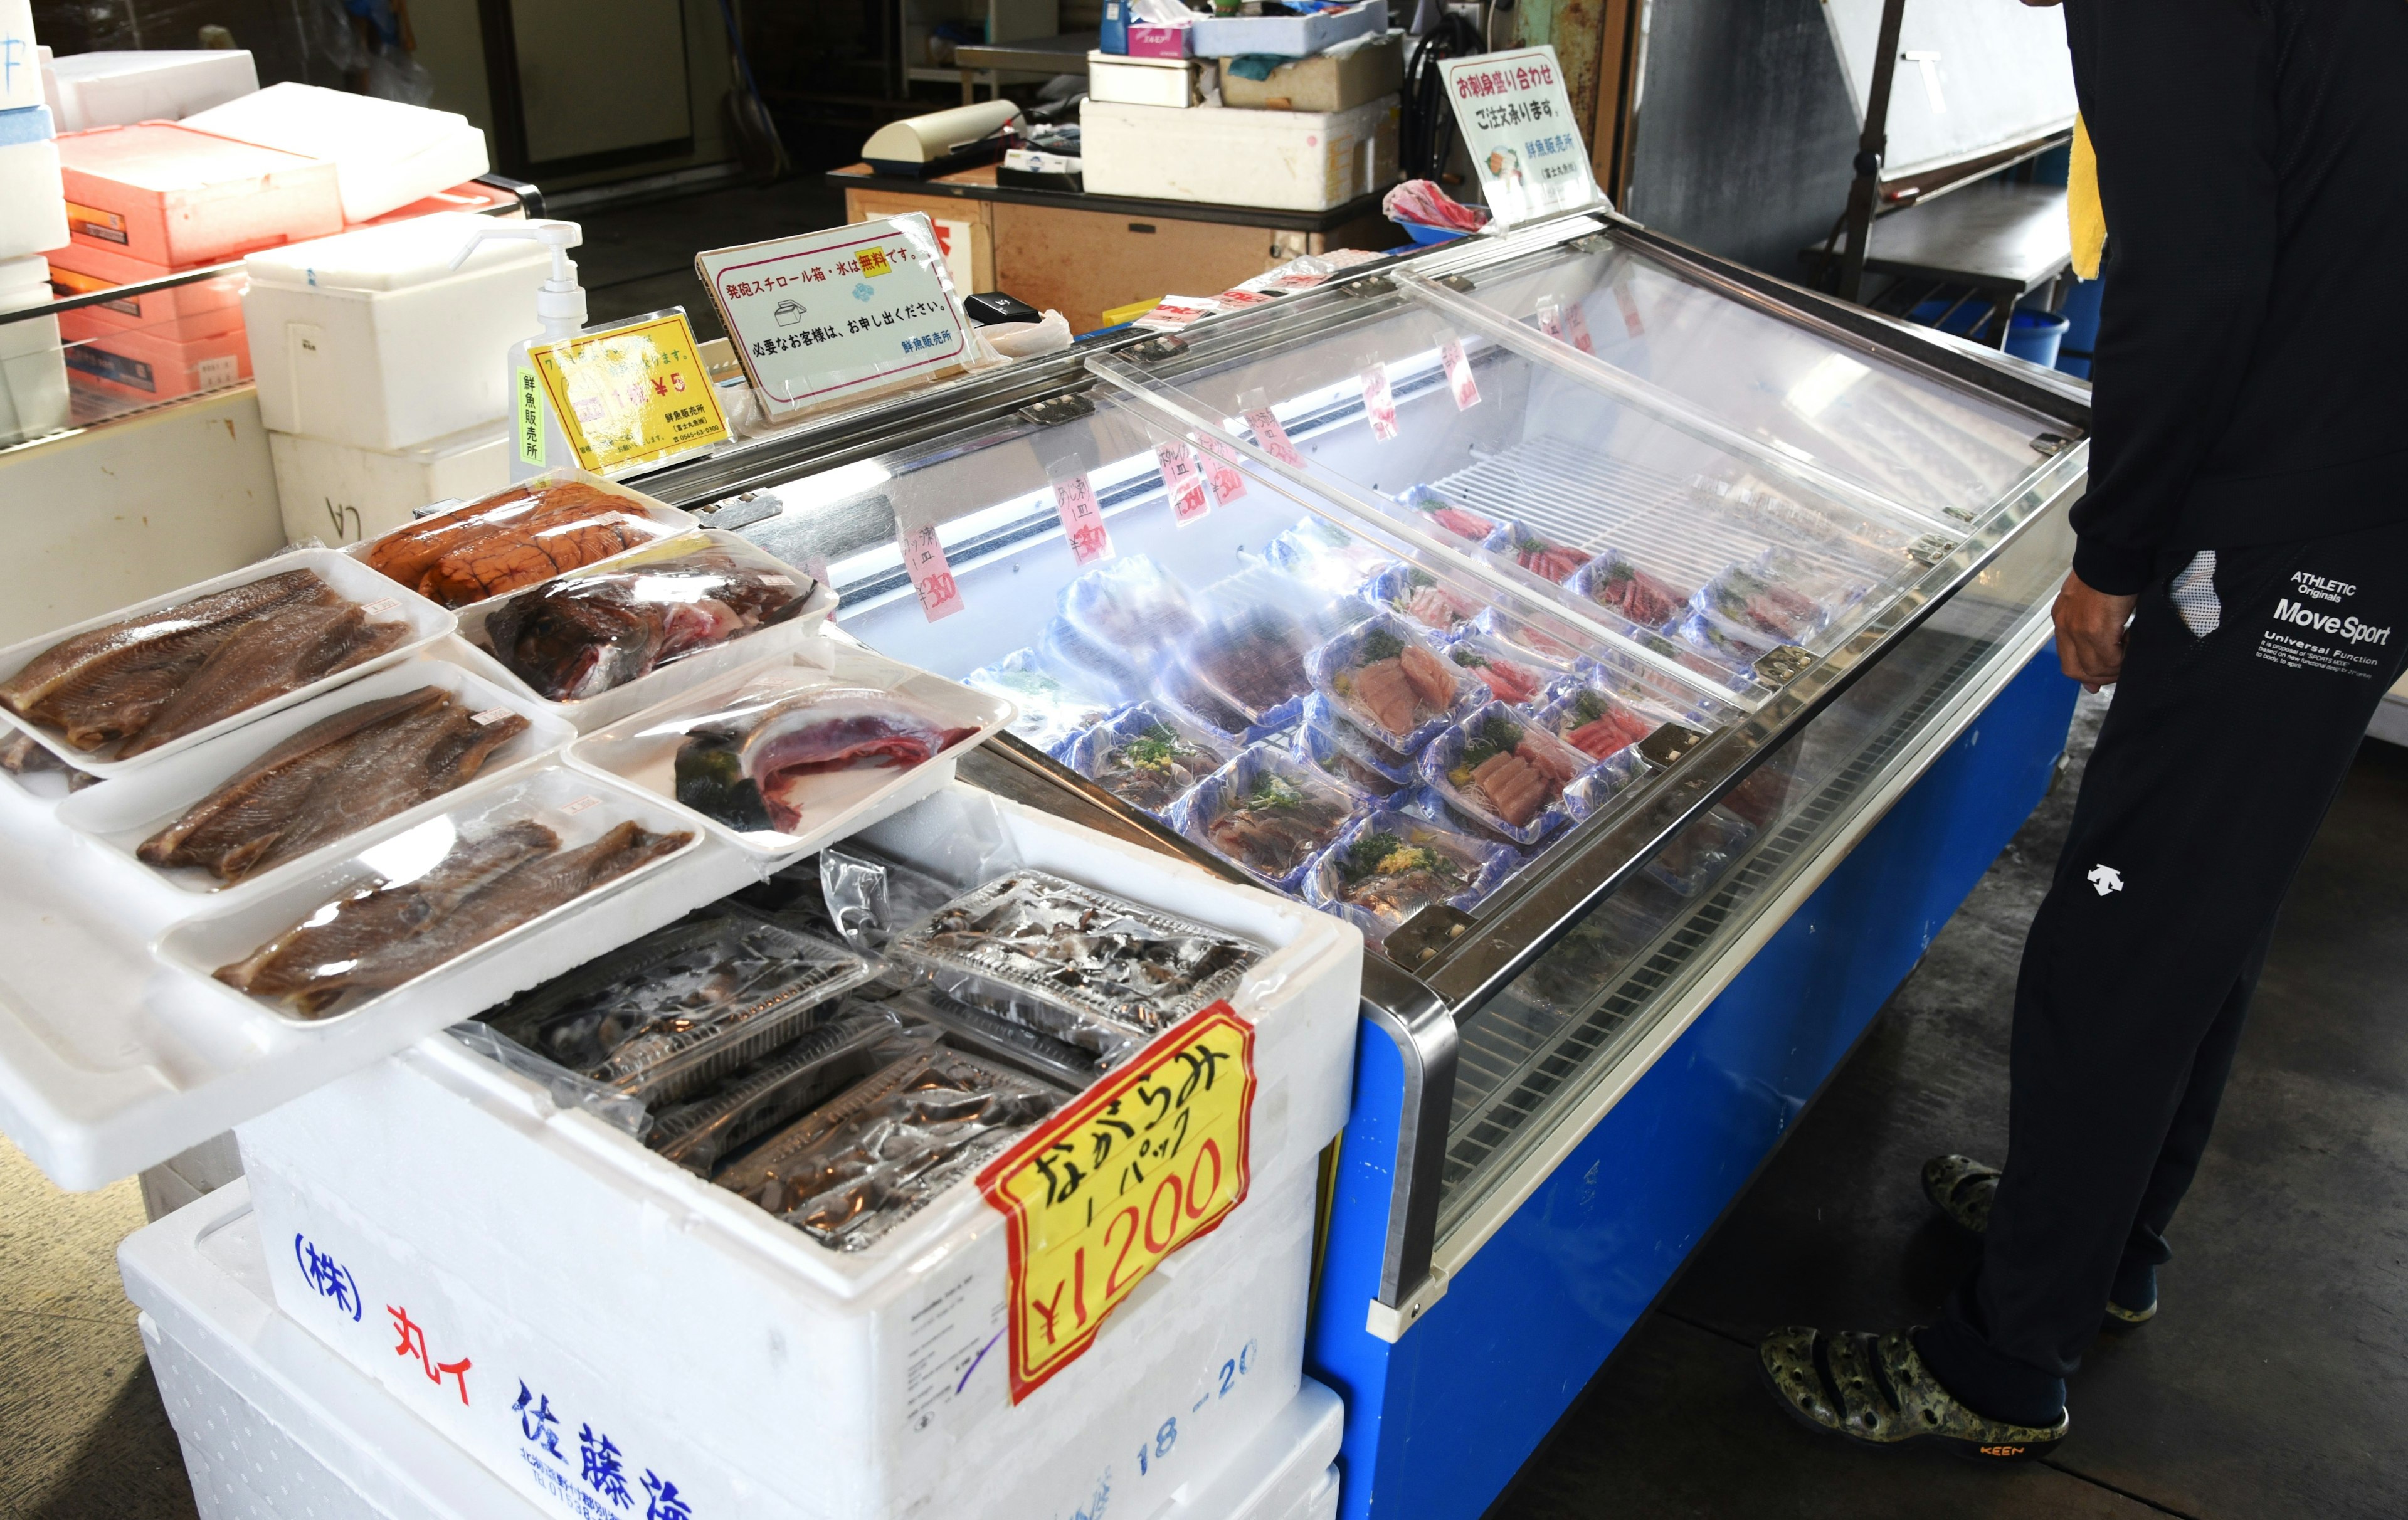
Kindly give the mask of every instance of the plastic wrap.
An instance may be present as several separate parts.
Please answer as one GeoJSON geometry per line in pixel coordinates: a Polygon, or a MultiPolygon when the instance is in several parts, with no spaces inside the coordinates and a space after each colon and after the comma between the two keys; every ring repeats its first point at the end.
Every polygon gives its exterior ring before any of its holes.
{"type": "Polygon", "coordinates": [[[1593,761],[1523,712],[1492,701],[1462,723],[1440,733],[1418,757],[1423,781],[1457,811],[1517,844],[1528,846],[1585,813],[1577,796],[1568,798],[1567,789],[1591,767],[1593,761]]]}
{"type": "Polygon", "coordinates": [[[1156,678],[1159,690],[1218,731],[1243,740],[1262,737],[1294,724],[1312,684],[1304,664],[1317,638],[1289,612],[1265,602],[1229,609],[1168,652],[1156,678]]]}
{"type": "Polygon", "coordinates": [[[482,604],[483,615],[464,623],[463,632],[539,695],[555,702],[587,699],[634,681],[656,669],[803,614],[815,586],[813,580],[731,534],[683,535],[482,604]]]}
{"type": "Polygon", "coordinates": [[[1610,548],[1598,553],[1565,582],[1566,589],[1601,607],[1609,609],[1640,628],[1662,628],[1681,616],[1693,593],[1641,567],[1634,559],[1610,548]]]}
{"type": "Polygon", "coordinates": [[[1353,538],[1340,528],[1317,517],[1308,516],[1272,538],[1262,554],[1267,566],[1333,598],[1351,595],[1367,580],[1398,563],[1393,556],[1374,544],[1353,538]]]}
{"type": "Polygon", "coordinates": [[[1251,566],[1206,587],[1200,597],[1201,604],[1221,617],[1236,611],[1269,609],[1310,628],[1314,643],[1335,635],[1371,615],[1377,609],[1355,595],[1360,578],[1346,581],[1342,586],[1329,587],[1317,581],[1299,580],[1267,563],[1251,566]]]}
{"type": "Polygon", "coordinates": [[[1719,805],[1690,824],[1647,865],[1646,874],[1684,897],[1691,896],[1714,881],[1755,837],[1755,828],[1719,805]]]}
{"type": "Polygon", "coordinates": [[[1305,882],[1305,899],[1313,906],[1354,923],[1375,945],[1424,906],[1438,901],[1469,912],[1519,866],[1522,857],[1513,850],[1403,812],[1382,808],[1355,822],[1314,864],[1305,882]]]}
{"type": "Polygon", "coordinates": [[[1647,738],[1663,721],[1596,683],[1584,683],[1559,690],[1536,710],[1540,723],[1594,761],[1603,761],[1647,738]]]}
{"type": "Polygon", "coordinates": [[[988,1011],[944,996],[930,987],[908,988],[879,1006],[891,1010],[910,1028],[924,1025],[940,1034],[945,1042],[979,1057],[1034,1075],[1072,1092],[1082,1091],[1105,1071],[1107,1064],[1089,1051],[988,1011]]]}
{"type": "Polygon", "coordinates": [[[660,1106],[647,1141],[652,1149],[685,1169],[706,1177],[751,1142],[779,1130],[863,1082],[892,1062],[935,1042],[929,1036],[913,1042],[893,1012],[876,1005],[848,1004],[828,1019],[723,1076],[686,1100],[660,1106]]]}
{"type": "Polygon", "coordinates": [[[1693,611],[1727,626],[1743,639],[1769,639],[1772,643],[1803,644],[1828,624],[1832,612],[1803,592],[1775,583],[1747,568],[1735,566],[1723,570],[1697,594],[1693,611]]]}
{"type": "Polygon", "coordinates": [[[1295,892],[1312,861],[1365,807],[1366,798],[1268,744],[1255,744],[1199,783],[1176,805],[1169,821],[1184,836],[1235,864],[1257,881],[1277,890],[1295,892]]]}
{"type": "Polygon", "coordinates": [[[469,1021],[450,1026],[446,1032],[465,1047],[510,1071],[543,1086],[557,1107],[580,1110],[639,1140],[646,1137],[653,1122],[641,1098],[586,1078],[539,1055],[480,1022],[469,1021]]]}
{"type": "Polygon", "coordinates": [[[1099,641],[1059,614],[1050,619],[1040,632],[1036,649],[1039,668],[1065,685],[1097,694],[1110,708],[1143,699],[1153,692],[1154,651],[1130,650],[1099,641]]]}
{"type": "Polygon", "coordinates": [[[691,528],[688,516],[581,476],[568,479],[539,477],[454,509],[408,523],[362,547],[355,555],[372,568],[443,607],[457,609],[528,586],[691,528]]]}
{"type": "Polygon", "coordinates": [[[997,662],[969,672],[964,683],[1013,702],[1019,712],[1010,731],[1058,759],[1081,732],[1102,721],[1114,704],[1044,669],[1035,650],[1023,648],[997,662]]]}
{"type": "Polygon", "coordinates": [[[1296,758],[1314,766],[1349,787],[1375,797],[1389,796],[1399,786],[1412,782],[1417,774],[1413,756],[1369,735],[1337,711],[1318,691],[1307,702],[1290,748],[1296,758]]]}
{"type": "Polygon", "coordinates": [[[1809,598],[1829,613],[1836,613],[1862,600],[1871,591],[1875,580],[1850,567],[1835,555],[1815,554],[1778,546],[1767,549],[1750,567],[1756,576],[1809,598]]]}
{"type": "Polygon", "coordinates": [[[28,734],[0,734],[0,770],[28,795],[45,801],[54,801],[98,782],[102,779],[70,766],[28,734]]]}
{"type": "Polygon", "coordinates": [[[1751,672],[1756,663],[1783,641],[1779,638],[1737,625],[1707,611],[1693,609],[1679,620],[1673,630],[1681,641],[1723,671],[1743,677],[1751,672]]]}
{"type": "Polygon", "coordinates": [[[1058,1106],[1059,1095],[1044,1084],[939,1045],[903,1056],[759,1145],[714,1180],[835,1250],[865,1249],[1009,1144],[1021,1132],[1058,1106]]]}
{"type": "Polygon", "coordinates": [[[1315,687],[1338,712],[1391,747],[1408,753],[1417,752],[1444,727],[1469,714],[1487,695],[1486,687],[1446,658],[1412,624],[1392,613],[1383,613],[1323,644],[1309,656],[1306,666],[1315,687]]]}
{"type": "Polygon", "coordinates": [[[1183,586],[1150,556],[1140,553],[1118,558],[1084,572],[1063,588],[1058,599],[1058,612],[1085,638],[1109,649],[1132,652],[1158,650],[1184,640],[1197,632],[1202,623],[1183,586]]]}
{"type": "Polygon", "coordinates": [[[1484,549],[1512,562],[1524,570],[1554,584],[1564,584],[1588,562],[1592,555],[1581,548],[1559,542],[1537,529],[1513,519],[1498,524],[1484,542],[1484,549]]]}
{"type": "Polygon", "coordinates": [[[974,888],[892,939],[889,953],[914,981],[1116,1062],[1139,1043],[1234,991],[1244,973],[1267,954],[1259,945],[1040,871],[1021,868],[974,888]]]}
{"type": "Polygon", "coordinates": [[[1375,608],[1383,609],[1436,633],[1446,634],[1477,619],[1486,609],[1486,604],[1465,593],[1441,584],[1435,576],[1420,567],[1398,564],[1372,576],[1360,587],[1359,595],[1375,608]]]}
{"type": "Polygon", "coordinates": [[[865,954],[882,954],[896,931],[922,921],[957,896],[956,885],[853,840],[824,848],[815,859],[820,899],[835,928],[847,943],[865,954]]]}
{"type": "Polygon", "coordinates": [[[1448,658],[1481,681],[1495,699],[1519,707],[1541,701],[1550,689],[1570,674],[1570,666],[1549,661],[1505,640],[1466,626],[1445,640],[1443,647],[1448,658]]]}
{"type": "Polygon", "coordinates": [[[656,930],[484,1015],[483,1021],[507,1037],[589,1080],[632,1094],[653,1105],[682,1098],[797,1036],[843,993],[876,975],[879,966],[858,954],[748,911],[724,908],[656,930]]]}
{"type": "Polygon", "coordinates": [[[1426,526],[1464,547],[1478,547],[1498,528],[1498,521],[1464,507],[1435,488],[1425,484],[1412,487],[1397,499],[1401,505],[1420,514],[1426,526]]]}
{"type": "Polygon", "coordinates": [[[1151,702],[1133,705],[1083,734],[1072,745],[1064,760],[1073,769],[1139,810],[1159,816],[1167,814],[1173,802],[1205,776],[1226,764],[1234,753],[1225,737],[1151,702]]]}
{"type": "Polygon", "coordinates": [[[1537,659],[1556,668],[1570,670],[1586,657],[1581,649],[1513,617],[1493,607],[1480,613],[1469,625],[1469,631],[1495,640],[1527,658],[1537,659]]]}

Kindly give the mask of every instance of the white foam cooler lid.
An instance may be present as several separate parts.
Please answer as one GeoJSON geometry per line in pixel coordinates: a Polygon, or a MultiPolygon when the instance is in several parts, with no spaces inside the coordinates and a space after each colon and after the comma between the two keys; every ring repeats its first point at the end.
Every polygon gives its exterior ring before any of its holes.
{"type": "MultiPolygon", "coordinates": [[[[487,239],[454,272],[450,262],[480,228],[491,224],[491,219],[473,212],[439,212],[404,222],[366,228],[246,255],[245,269],[252,282],[280,287],[373,293],[400,291],[463,274],[549,265],[549,250],[533,240],[487,239]]],[[[535,315],[531,305],[526,317],[531,327],[535,315]]]]}
{"type": "Polygon", "coordinates": [[[0,260],[0,311],[18,309],[50,300],[51,294],[48,260],[43,254],[32,254],[0,260]]]}
{"type": "Polygon", "coordinates": [[[232,49],[101,51],[54,57],[47,66],[57,90],[62,126],[69,130],[155,120],[176,120],[255,92],[259,87],[252,57],[246,50],[232,49]]]}
{"type": "Polygon", "coordinates": [[[277,84],[186,118],[187,125],[236,139],[332,161],[337,164],[346,222],[361,222],[489,172],[490,164],[482,133],[461,115],[294,82],[277,84]]]}

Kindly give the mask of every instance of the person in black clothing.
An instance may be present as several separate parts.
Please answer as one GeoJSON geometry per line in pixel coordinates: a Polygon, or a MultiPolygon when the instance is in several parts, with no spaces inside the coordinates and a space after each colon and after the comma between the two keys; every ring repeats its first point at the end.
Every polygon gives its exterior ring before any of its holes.
{"type": "Polygon", "coordinates": [[[2070,1430],[2065,1382],[2100,1326],[2130,1327],[2154,1316],[2171,1219],[2200,1159],[2278,910],[2381,698],[2408,663],[2408,344],[2393,268],[2408,238],[2408,5],[2400,0],[2064,0],[2078,97],[2097,157],[2108,279],[2097,351],[2088,495],[2071,513],[2078,548],[2054,612],[2062,667],[2090,690],[2116,686],[2051,887],[2028,936],[2015,994],[2008,1149],[2002,1171],[1957,1155],[1928,1162],[1923,1183],[1937,1206],[1984,1240],[1982,1261],[1930,1326],[1882,1334],[1778,1330],[1760,1348],[1766,1379],[1784,1406],[1812,1426],[1870,1443],[1935,1438],[1970,1455],[2014,1460],[2044,1453],[2070,1430]]]}

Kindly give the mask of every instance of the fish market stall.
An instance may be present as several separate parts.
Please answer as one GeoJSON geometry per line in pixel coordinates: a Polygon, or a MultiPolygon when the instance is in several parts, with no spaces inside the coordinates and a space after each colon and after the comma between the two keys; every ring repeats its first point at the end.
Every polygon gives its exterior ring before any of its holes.
{"type": "Polygon", "coordinates": [[[1706,257],[1604,212],[1286,286],[1296,294],[1170,335],[1112,340],[645,475],[640,487],[796,565],[826,566],[838,636],[1015,705],[986,762],[1018,768],[1014,796],[1117,830],[1358,928],[1367,943],[1352,1111],[1330,1169],[1310,1366],[1346,1400],[1344,1513],[1479,1514],[1678,1266],[2048,785],[2073,697],[2048,648],[2048,608],[2071,546],[2064,514],[2085,482],[2086,392],[1706,257]]]}

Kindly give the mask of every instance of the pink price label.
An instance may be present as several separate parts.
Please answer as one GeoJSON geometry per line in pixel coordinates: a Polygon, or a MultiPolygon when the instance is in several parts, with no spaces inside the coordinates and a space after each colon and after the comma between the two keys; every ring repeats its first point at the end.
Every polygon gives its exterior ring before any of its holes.
{"type": "Polygon", "coordinates": [[[1203,477],[1193,453],[1182,442],[1164,442],[1154,446],[1161,473],[1178,524],[1184,525],[1205,516],[1210,509],[1203,477]]]}
{"type": "Polygon", "coordinates": [[[363,605],[362,612],[372,615],[389,612],[396,609],[398,605],[396,598],[386,597],[363,605]]]}
{"type": "Polygon", "coordinates": [[[1583,308],[1576,302],[1565,306],[1562,312],[1564,328],[1573,345],[1584,353],[1594,353],[1594,347],[1583,308]]]}
{"type": "Polygon", "coordinates": [[[1212,495],[1225,508],[1246,495],[1243,478],[1236,466],[1236,455],[1218,440],[1201,439],[1212,495]]]}
{"type": "Polygon", "coordinates": [[[1627,333],[1633,338],[1643,337],[1645,330],[1642,317],[1633,294],[1625,284],[1617,283],[1612,288],[1627,333]]]}
{"type": "Polygon", "coordinates": [[[1462,343],[1458,338],[1449,338],[1440,345],[1440,356],[1455,401],[1459,410],[1467,410],[1479,404],[1481,397],[1462,343]]]}
{"type": "Polygon", "coordinates": [[[1112,547],[1095,493],[1087,476],[1082,473],[1054,480],[1053,486],[1059,518],[1077,564],[1082,566],[1111,556],[1112,547]]]}
{"type": "Polygon", "coordinates": [[[563,815],[574,815],[598,804],[600,799],[597,796],[587,795],[562,805],[559,810],[563,815]]]}
{"type": "Polygon", "coordinates": [[[480,711],[471,715],[470,721],[481,726],[489,725],[512,716],[509,709],[497,707],[480,711]]]}
{"type": "Polygon", "coordinates": [[[1541,306],[1536,314],[1540,331],[1548,337],[1561,342],[1565,337],[1565,330],[1560,308],[1551,302],[1541,306]]]}
{"type": "Polygon", "coordinates": [[[964,609],[965,604],[933,524],[909,529],[901,542],[904,564],[927,621],[938,621],[964,609]]]}
{"type": "Polygon", "coordinates": [[[1383,366],[1375,364],[1361,374],[1360,382],[1369,425],[1376,440],[1383,442],[1393,440],[1399,433],[1397,410],[1390,383],[1383,366]]]}
{"type": "Polygon", "coordinates": [[[1275,459],[1293,467],[1303,468],[1304,462],[1271,409],[1267,407],[1245,412],[1244,416],[1259,445],[1275,459]]]}

